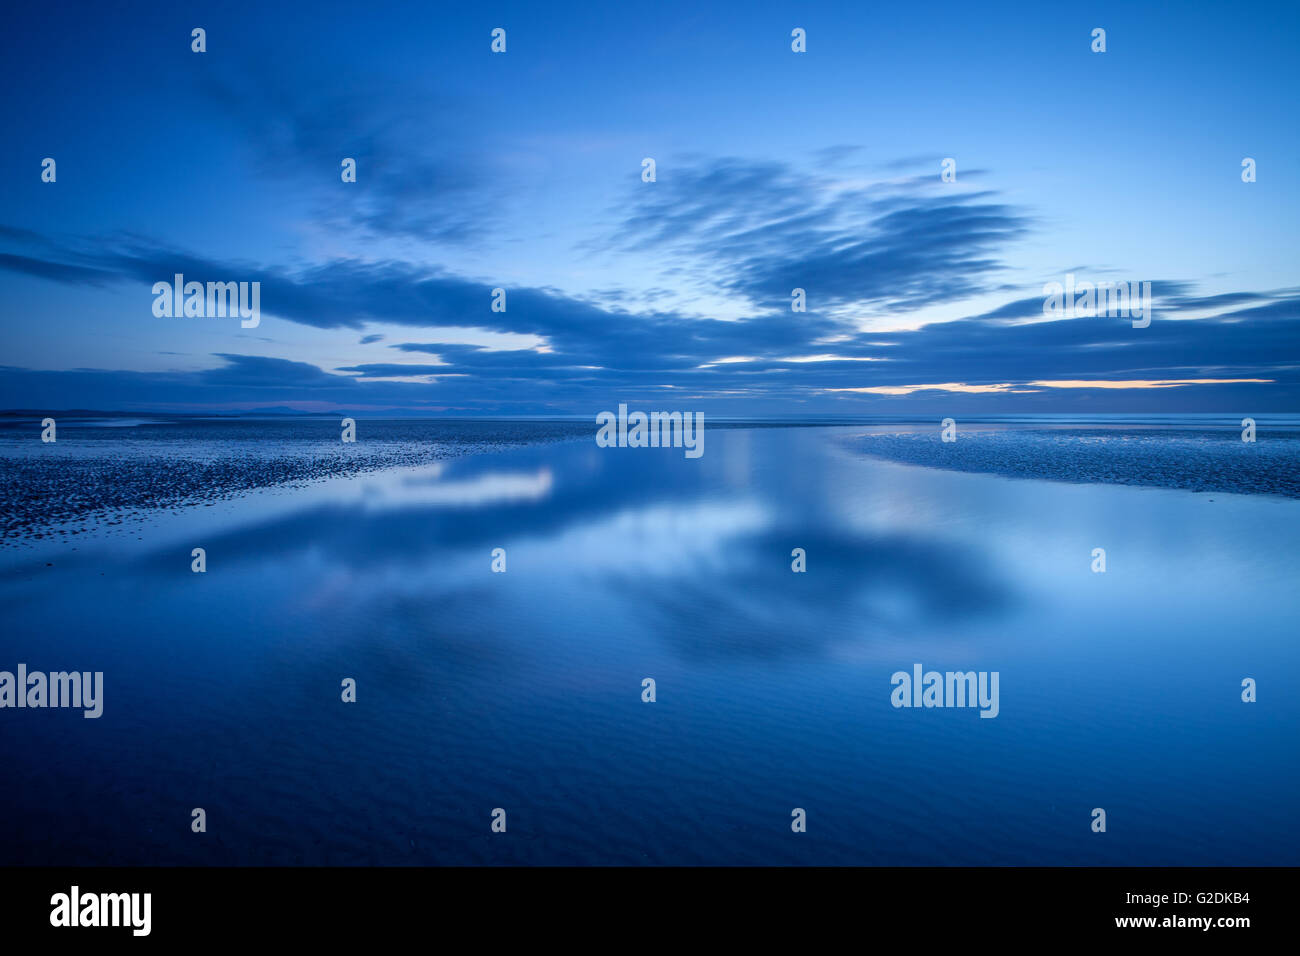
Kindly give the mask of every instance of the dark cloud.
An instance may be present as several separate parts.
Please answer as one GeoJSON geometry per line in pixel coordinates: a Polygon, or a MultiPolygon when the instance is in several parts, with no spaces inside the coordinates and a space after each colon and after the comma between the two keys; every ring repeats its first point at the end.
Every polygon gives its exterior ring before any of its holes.
{"type": "Polygon", "coordinates": [[[13,368],[0,370],[0,405],[11,407],[91,407],[120,409],[272,406],[327,402],[341,407],[418,409],[430,406],[472,414],[587,414],[621,401],[653,402],[655,407],[683,407],[730,415],[790,414],[805,409],[842,414],[882,413],[930,407],[987,411],[1060,410],[1076,406],[1065,391],[1050,389],[1007,397],[932,393],[908,399],[828,390],[957,382],[975,385],[1061,380],[1267,379],[1269,383],[1081,393],[1093,410],[1295,410],[1300,382],[1300,297],[1283,295],[1270,303],[1277,315],[1186,320],[1158,311],[1150,327],[1135,330],[1127,319],[1084,318],[1006,326],[980,317],[881,335],[859,334],[830,346],[815,347],[790,324],[667,320],[642,328],[635,322],[589,341],[578,335],[581,351],[494,350],[464,344],[402,343],[392,347],[401,354],[437,356],[437,362],[380,362],[324,370],[307,363],[222,353],[222,366],[207,371],[154,373],[82,370],[42,372],[13,368]],[[743,343],[754,362],[719,364],[690,350],[702,346],[735,354],[743,343]],[[746,325],[758,330],[772,326],[764,343],[744,336],[746,325]],[[837,358],[795,362],[789,359],[822,353],[837,358]],[[429,376],[436,384],[393,380],[429,376]]]}
{"type": "Polygon", "coordinates": [[[102,285],[121,278],[112,271],[47,260],[14,254],[0,253],[0,269],[68,284],[102,285]]]}
{"type": "Polygon", "coordinates": [[[311,364],[277,358],[221,353],[214,353],[228,364],[218,368],[197,373],[197,377],[204,386],[288,386],[295,390],[323,387],[333,388],[346,387],[351,384],[351,380],[330,374],[311,364]]]}
{"type": "MultiPolygon", "coordinates": [[[[1041,320],[1044,316],[1044,296],[1039,289],[1035,295],[1014,300],[980,315],[971,317],[976,320],[997,324],[1012,324],[1019,320],[1041,320]]],[[[1188,294],[1192,284],[1180,281],[1162,280],[1145,280],[1151,282],[1150,293],[1159,305],[1167,309],[1189,310],[1203,307],[1199,305],[1188,305],[1187,302],[1207,302],[1211,300],[1196,300],[1188,294]]],[[[1081,281],[1085,279],[1095,284],[1096,279],[1090,278],[1085,269],[1076,278],[1081,281]]],[[[1064,273],[1047,281],[1064,284],[1064,273]]],[[[1229,295],[1214,298],[1231,299],[1229,295]]],[[[1124,279],[1112,281],[1131,281],[1124,279]]]]}
{"type": "MultiPolygon", "coordinates": [[[[22,249],[0,254],[0,269],[70,285],[168,281],[179,271],[190,281],[260,281],[263,315],[317,328],[364,330],[372,323],[409,327],[411,336],[389,345],[393,359],[322,369],[304,362],[223,353],[218,368],[193,373],[7,371],[3,378],[10,406],[32,407],[23,389],[49,395],[56,405],[93,405],[91,398],[57,402],[54,382],[73,393],[100,396],[101,408],[308,400],[415,408],[435,402],[467,413],[583,412],[614,397],[681,397],[697,406],[729,402],[730,414],[803,405],[857,409],[898,400],[835,390],[960,382],[971,386],[1048,380],[1263,378],[1271,385],[1199,386],[1157,399],[1152,393],[1108,393],[1093,404],[1238,400],[1242,396],[1273,409],[1291,407],[1300,366],[1300,289],[1199,294],[1189,282],[1155,279],[1156,318],[1146,330],[1104,317],[1043,322],[1043,299],[1039,286],[1027,289],[995,279],[1007,244],[1028,234],[1033,222],[986,191],[959,192],[918,180],[849,188],[831,175],[733,159],[660,166],[660,180],[637,194],[613,241],[625,250],[655,250],[676,290],[692,284],[742,297],[755,305],[741,322],[655,309],[662,289],[640,294],[605,287],[579,297],[546,287],[507,287],[507,311],[492,312],[492,288],[498,284],[406,262],[345,259],[292,270],[216,261],[125,233],[107,240],[58,240],[0,226],[0,240],[22,249]],[[1009,301],[967,319],[888,333],[861,333],[836,307],[864,305],[901,312],[1000,291],[1009,301]],[[468,327],[538,337],[543,349],[489,349],[442,331],[468,327]],[[808,290],[810,312],[789,311],[790,289],[808,290]]],[[[311,118],[269,131],[268,156],[291,162],[337,154],[332,125],[311,118]]],[[[853,159],[853,150],[831,150],[822,159],[835,164],[853,159]]],[[[1050,399],[1028,393],[1021,400],[1030,405],[1050,399]]],[[[360,344],[385,340],[365,333],[360,344]]]]}
{"type": "Polygon", "coordinates": [[[906,181],[847,186],[833,175],[800,171],[787,164],[729,158],[678,166],[663,163],[652,189],[639,182],[627,201],[632,211],[626,214],[611,241],[620,248],[669,256],[698,286],[722,289],[747,298],[759,310],[787,309],[793,288],[805,288],[811,308],[830,309],[851,304],[903,312],[988,291],[1002,263],[1000,253],[1009,243],[1027,236],[1033,223],[1025,214],[996,199],[993,192],[960,192],[939,182],[938,172],[906,181]]]}
{"type": "Polygon", "coordinates": [[[287,72],[273,60],[252,59],[241,68],[203,79],[202,90],[209,102],[240,132],[260,174],[298,192],[312,203],[317,222],[330,228],[380,237],[398,236],[449,244],[464,244],[480,238],[495,217],[502,177],[495,174],[491,150],[478,138],[472,109],[432,90],[406,84],[400,97],[393,97],[391,83],[345,71],[316,71],[309,77],[287,72]],[[344,156],[356,160],[356,182],[342,183],[341,164],[344,156]]]}

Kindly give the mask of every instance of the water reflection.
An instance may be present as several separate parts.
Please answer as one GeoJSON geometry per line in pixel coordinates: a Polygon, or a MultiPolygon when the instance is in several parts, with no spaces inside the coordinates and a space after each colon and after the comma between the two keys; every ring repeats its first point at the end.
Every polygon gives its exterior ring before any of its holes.
{"type": "Polygon", "coordinates": [[[600,449],[587,442],[525,448],[259,497],[233,511],[185,514],[134,549],[103,543],[39,575],[25,569],[0,581],[9,626],[0,642],[5,661],[105,671],[105,716],[96,722],[10,712],[0,762],[14,773],[0,827],[9,858],[55,862],[322,863],[1041,863],[1294,862],[1294,821],[1286,815],[1297,704],[1274,699],[1265,722],[1235,700],[1233,686],[1247,670],[1295,679],[1288,576],[1296,564],[1296,512],[1249,500],[1209,504],[1179,493],[1027,482],[916,469],[854,457],[830,430],[717,430],[699,461],[668,450],[600,449]],[[994,721],[966,713],[892,710],[888,675],[913,664],[1001,671],[1002,711],[994,721]],[[198,791],[222,821],[223,841],[190,842],[182,825],[198,791]],[[1087,811],[1105,799],[1130,823],[1120,840],[1088,842],[1087,811]],[[511,806],[519,840],[490,841],[471,823],[493,806],[511,806]],[[1113,573],[1090,575],[1087,554],[1099,541],[1111,548],[1113,573]],[[789,807],[810,807],[808,839],[789,841],[789,807]],[[50,814],[87,821],[78,833],[30,827],[50,814]],[[189,572],[189,547],[207,548],[208,573],[189,572]],[[358,704],[339,704],[341,677],[357,679],[358,704]],[[1249,638],[1221,640],[1242,627],[1236,608],[1250,607],[1249,638]],[[659,701],[640,702],[641,679],[658,680],[659,701]],[[492,573],[491,550],[505,548],[508,571],[492,573]],[[791,572],[793,548],[807,552],[807,573],[791,572]],[[1197,542],[1196,561],[1176,549],[1176,536],[1197,542]],[[1214,832],[1196,828],[1204,812],[1217,814],[1214,832]],[[1233,779],[1257,781],[1248,800],[1233,779]]]}

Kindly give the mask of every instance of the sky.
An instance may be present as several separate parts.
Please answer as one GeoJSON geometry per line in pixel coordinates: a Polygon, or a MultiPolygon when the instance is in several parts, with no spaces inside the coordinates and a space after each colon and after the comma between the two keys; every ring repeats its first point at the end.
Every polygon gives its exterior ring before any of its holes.
{"type": "Polygon", "coordinates": [[[210,413],[280,409],[438,415],[591,415],[620,405],[735,417],[1146,412],[1300,412],[1300,138],[1296,3],[1226,4],[492,4],[143,4],[15,7],[0,43],[0,409],[210,413]],[[1145,328],[1126,317],[1044,314],[1045,286],[1071,282],[1149,282],[1154,302],[1145,328]],[[155,282],[260,282],[260,320],[155,314],[155,282]],[[356,182],[342,180],[343,159],[356,160],[356,182]],[[505,52],[492,52],[493,29],[505,29],[505,52]],[[192,29],[205,30],[206,51],[193,52],[192,29]],[[806,52],[792,51],[794,29],[805,30],[806,52]],[[1254,159],[1255,182],[1243,182],[1243,159],[1254,159]],[[1105,52],[1093,52],[1095,28],[1105,29],[1105,52]]]}

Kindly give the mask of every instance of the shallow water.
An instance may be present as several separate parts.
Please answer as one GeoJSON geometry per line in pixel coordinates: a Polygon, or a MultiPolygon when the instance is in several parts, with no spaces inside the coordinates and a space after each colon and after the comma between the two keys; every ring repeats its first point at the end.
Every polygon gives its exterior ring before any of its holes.
{"type": "Polygon", "coordinates": [[[974,423],[962,425],[956,441],[942,442],[934,424],[908,429],[891,428],[867,434],[855,445],[864,452],[899,462],[1015,477],[1147,486],[1237,494],[1271,494],[1300,499],[1300,425],[1293,416],[1269,416],[1256,422],[1255,441],[1242,441],[1243,427],[1228,416],[1184,416],[1180,423],[1090,423],[1080,428],[1057,421],[1033,426],[974,423]]]}
{"type": "Polygon", "coordinates": [[[92,721],[70,710],[0,710],[0,863],[1297,864],[1299,669],[1294,637],[1300,502],[1282,498],[1028,480],[900,465],[860,454],[861,428],[710,429],[700,460],[673,449],[598,449],[592,441],[541,445],[270,490],[164,516],[123,534],[0,554],[0,669],[104,671],[104,716],[92,721]],[[920,662],[926,669],[1000,672],[1000,714],[983,720],[973,708],[892,708],[890,675],[920,662]],[[190,572],[191,547],[207,549],[207,573],[190,572]],[[1259,703],[1240,701],[1242,678],[1258,680],[1259,703]],[[208,833],[190,832],[191,808],[207,810],[208,833]],[[357,703],[340,702],[342,678],[357,679],[357,703]],[[1092,808],[1108,811],[1107,833],[1090,832],[1092,808]],[[807,573],[791,573],[791,549],[806,549],[807,573]],[[489,832],[495,807],[507,809],[507,833],[489,832]],[[794,807],[807,809],[807,833],[790,832],[794,807]],[[1091,573],[1093,548],[1107,549],[1107,573],[1091,573]],[[507,573],[490,571],[495,547],[506,549],[507,573]],[[644,677],[656,679],[657,702],[641,702],[644,677]]]}
{"type": "Polygon", "coordinates": [[[146,420],[108,417],[96,419],[59,418],[54,442],[43,443],[40,419],[0,419],[0,499],[6,503],[0,515],[0,546],[56,538],[70,539],[129,522],[160,509],[180,509],[240,495],[258,488],[305,485],[328,478],[427,463],[495,448],[587,437],[589,426],[572,422],[362,420],[357,442],[343,443],[339,417],[299,417],[285,418],[146,420]]]}

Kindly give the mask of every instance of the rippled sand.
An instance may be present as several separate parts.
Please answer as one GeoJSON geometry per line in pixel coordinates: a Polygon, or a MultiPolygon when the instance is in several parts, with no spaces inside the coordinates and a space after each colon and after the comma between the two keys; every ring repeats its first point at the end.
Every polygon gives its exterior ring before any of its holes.
{"type": "Polygon", "coordinates": [[[1177,490],[1015,479],[898,464],[856,452],[865,428],[728,429],[710,433],[700,460],[673,449],[600,448],[586,436],[241,496],[210,507],[163,513],[122,530],[0,554],[0,667],[103,672],[103,716],[89,721],[71,709],[7,709],[0,739],[0,863],[62,865],[1168,865],[1294,865],[1300,860],[1295,745],[1300,710],[1294,581],[1300,560],[1300,502],[1275,495],[1203,495],[1177,490]],[[1000,674],[1000,714],[984,720],[971,708],[894,708],[892,674],[923,668],[1000,674]],[[1111,831],[1092,833],[1090,811],[1105,807],[1111,831]],[[209,833],[190,832],[193,807],[206,808],[209,833]],[[490,832],[491,812],[508,810],[508,834],[490,832]],[[1259,681],[1258,703],[1240,699],[1245,677],[1259,681]],[[792,809],[807,810],[807,833],[791,832],[792,809]],[[341,700],[342,679],[356,679],[356,703],[341,700]],[[656,680],[656,702],[642,701],[643,679],[656,680]],[[1093,572],[1096,548],[1107,552],[1107,572],[1093,572]],[[207,551],[203,574],[191,566],[195,547],[207,551]],[[806,572],[792,568],[793,549],[806,551],[806,572]],[[508,556],[508,571],[493,571],[494,550],[508,556]]]}
{"type": "Polygon", "coordinates": [[[10,542],[76,535],[122,524],[140,513],[208,504],[259,488],[298,485],[325,479],[429,462],[512,446],[591,436],[592,427],[584,423],[538,422],[444,422],[359,421],[356,443],[343,444],[338,419],[141,422],[122,427],[112,420],[60,423],[56,443],[42,443],[37,423],[6,423],[0,430],[0,496],[5,502],[0,540],[10,542]]]}
{"type": "Polygon", "coordinates": [[[871,455],[901,463],[1014,477],[1079,482],[1151,486],[1206,492],[1279,495],[1300,499],[1300,432],[1292,430],[1260,431],[1254,444],[1241,441],[1240,429],[1088,428],[1019,429],[969,429],[959,426],[957,441],[942,443],[938,429],[870,435],[854,440],[854,447],[871,455]]]}

